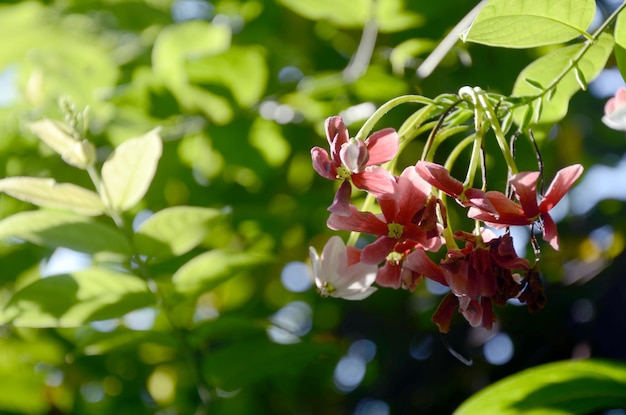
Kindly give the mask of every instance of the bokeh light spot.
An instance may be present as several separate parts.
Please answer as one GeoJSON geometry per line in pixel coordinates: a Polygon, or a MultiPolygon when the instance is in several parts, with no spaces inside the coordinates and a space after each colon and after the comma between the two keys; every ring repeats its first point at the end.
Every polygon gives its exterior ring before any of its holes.
{"type": "Polygon", "coordinates": [[[513,357],[514,351],[513,343],[510,337],[505,333],[498,333],[483,346],[483,354],[488,362],[494,365],[502,365],[508,362],[513,357]]]}
{"type": "Polygon", "coordinates": [[[311,271],[305,263],[300,261],[292,261],[285,265],[281,273],[281,282],[286,289],[292,292],[303,292],[309,289],[312,285],[313,278],[312,277],[311,271]]]}

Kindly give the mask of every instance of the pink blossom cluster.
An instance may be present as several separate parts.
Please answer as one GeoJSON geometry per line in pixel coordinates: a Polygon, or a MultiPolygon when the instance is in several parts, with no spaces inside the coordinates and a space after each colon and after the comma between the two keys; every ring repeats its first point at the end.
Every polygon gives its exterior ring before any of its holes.
{"type": "Polygon", "coordinates": [[[557,228],[549,212],[563,197],[582,173],[582,165],[573,165],[560,170],[544,195],[537,196],[538,172],[521,172],[510,177],[511,197],[501,192],[467,188],[441,165],[421,160],[396,175],[380,166],[396,157],[399,146],[398,133],[388,128],[376,132],[363,141],[351,138],[341,118],[337,116],[328,119],[325,124],[330,153],[319,147],[312,148],[313,167],[324,178],[342,181],[329,209],[330,214],[326,225],[331,229],[371,234],[376,238],[361,250],[346,246],[338,236],[332,237],[320,255],[311,247],[311,256],[317,288],[321,295],[357,300],[365,298],[375,291],[374,282],[381,287],[401,288],[413,291],[425,277],[449,287],[449,291],[432,317],[441,332],[448,332],[456,308],[474,328],[480,326],[490,329],[495,320],[492,305],[503,305],[512,298],[525,302],[531,312],[540,309],[545,301],[536,266],[516,254],[508,226],[526,225],[539,227],[543,232],[543,238],[557,250],[559,246],[557,228]],[[443,192],[467,210],[467,216],[480,224],[473,233],[448,229],[446,205],[438,196],[443,192]],[[375,197],[381,213],[360,210],[350,203],[353,186],[375,197]],[[499,237],[485,226],[506,229],[499,237]]]}

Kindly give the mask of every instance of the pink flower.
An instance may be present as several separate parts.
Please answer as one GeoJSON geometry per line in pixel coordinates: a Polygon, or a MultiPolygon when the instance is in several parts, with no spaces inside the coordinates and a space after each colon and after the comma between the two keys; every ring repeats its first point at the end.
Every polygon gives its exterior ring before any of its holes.
{"type": "Polygon", "coordinates": [[[349,206],[349,214],[346,216],[335,213],[331,214],[327,222],[329,228],[335,230],[344,230],[367,233],[378,236],[377,240],[363,249],[361,259],[365,264],[377,264],[381,262],[393,251],[396,244],[409,240],[428,249],[437,249],[441,246],[440,227],[430,219],[435,214],[433,209],[426,209],[433,204],[430,198],[430,185],[418,176],[413,167],[407,167],[397,180],[397,199],[378,199],[383,214],[376,215],[370,212],[362,212],[352,205],[349,206]]]}
{"type": "Polygon", "coordinates": [[[607,126],[615,130],[626,131],[626,88],[622,87],[616,92],[615,96],[609,99],[606,103],[604,109],[605,114],[602,120],[607,126]]]}
{"type": "Polygon", "coordinates": [[[523,172],[515,175],[509,180],[519,201],[519,205],[497,192],[487,192],[486,196],[491,204],[495,209],[496,213],[474,207],[470,208],[468,216],[495,226],[524,225],[533,224],[540,219],[543,230],[543,239],[550,243],[553,248],[558,250],[559,246],[557,227],[549,212],[566,194],[583,172],[583,166],[576,164],[564,168],[559,171],[545,194],[538,204],[537,200],[536,185],[540,175],[540,172],[523,172]]]}
{"type": "Polygon", "coordinates": [[[493,208],[486,197],[484,192],[478,189],[470,188],[465,189],[462,183],[458,180],[451,176],[444,166],[435,163],[424,161],[418,161],[415,167],[416,171],[422,178],[435,187],[452,197],[456,199],[458,203],[464,206],[475,206],[481,209],[494,212],[493,208]]]}
{"type": "Polygon", "coordinates": [[[323,298],[328,296],[350,300],[361,300],[372,294],[377,288],[371,286],[376,280],[377,266],[364,264],[358,261],[360,253],[356,248],[346,247],[342,239],[338,236],[332,236],[326,244],[320,257],[314,248],[310,246],[310,255],[315,282],[319,292],[323,298]]]}
{"type": "Polygon", "coordinates": [[[332,180],[343,180],[328,211],[342,215],[349,215],[348,207],[351,195],[351,183],[360,189],[368,191],[378,198],[394,198],[395,182],[392,174],[379,166],[393,158],[398,151],[399,139],[395,130],[388,128],[375,132],[364,141],[349,138],[348,130],[339,116],[327,118],[325,125],[327,138],[330,148],[330,157],[327,151],[319,147],[314,147],[311,151],[314,169],[323,177],[332,180]]]}

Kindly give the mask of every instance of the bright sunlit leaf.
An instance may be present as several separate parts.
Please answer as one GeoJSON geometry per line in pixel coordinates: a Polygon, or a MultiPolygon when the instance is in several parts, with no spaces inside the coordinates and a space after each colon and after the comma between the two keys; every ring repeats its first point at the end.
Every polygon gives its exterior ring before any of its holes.
{"type": "Polygon", "coordinates": [[[140,253],[160,259],[184,254],[199,244],[207,235],[210,231],[210,225],[213,221],[221,219],[225,216],[224,212],[216,209],[190,206],[177,206],[164,209],[156,213],[143,223],[134,236],[135,244],[140,253]]]}
{"type": "Polygon", "coordinates": [[[162,152],[162,141],[156,128],[142,136],[130,139],[119,145],[111,156],[104,164],[102,168],[102,184],[101,195],[105,204],[114,210],[123,211],[130,209],[142,199],[148,189],[153,178],[162,152]]]}
{"type": "Polygon", "coordinates": [[[204,291],[209,291],[231,278],[235,277],[238,273],[267,262],[269,258],[249,253],[218,250],[214,250],[202,254],[193,258],[179,269],[174,275],[172,279],[177,291],[189,295],[198,294],[204,291]]]}
{"type": "Polygon", "coordinates": [[[238,105],[245,108],[249,107],[257,103],[262,98],[269,77],[269,73],[266,62],[266,54],[263,48],[255,47],[232,47],[227,51],[221,54],[193,60],[186,63],[186,70],[191,82],[206,85],[216,85],[223,88],[228,88],[238,105]]]}
{"type": "Polygon", "coordinates": [[[126,239],[117,229],[81,215],[67,212],[48,210],[37,210],[17,213],[0,221],[0,239],[7,238],[15,238],[51,248],[64,247],[81,252],[91,253],[110,252],[130,255],[132,251],[126,239]]]}
{"type": "Polygon", "coordinates": [[[539,415],[588,414],[603,409],[623,408],[626,403],[626,364],[622,362],[602,360],[575,360],[548,364],[525,370],[501,380],[485,388],[464,402],[453,414],[458,415],[520,415],[535,414],[539,415]]]}
{"type": "Polygon", "coordinates": [[[65,209],[81,214],[91,216],[96,216],[104,213],[104,206],[98,195],[94,192],[76,185],[69,183],[58,183],[53,179],[29,177],[10,177],[8,178],[0,179],[0,191],[18,199],[43,207],[47,207],[65,209]]]}
{"type": "Polygon", "coordinates": [[[418,26],[422,23],[423,18],[415,13],[405,10],[403,0],[381,0],[374,2],[366,0],[278,0],[285,6],[297,13],[311,20],[326,20],[339,27],[363,27],[374,16],[380,30],[386,32],[395,32],[418,26]],[[371,10],[373,4],[376,9],[371,10]]]}
{"type": "Polygon", "coordinates": [[[64,161],[73,166],[84,169],[91,165],[95,160],[95,149],[92,143],[85,140],[80,140],[72,135],[72,133],[68,126],[57,121],[45,119],[29,124],[30,129],[34,133],[44,142],[60,155],[64,161]]]}
{"type": "Polygon", "coordinates": [[[525,48],[565,42],[585,34],[594,17],[596,5],[594,0],[491,0],[481,11],[469,29],[462,34],[462,40],[494,46],[513,48],[525,48]]]}
{"type": "Polygon", "coordinates": [[[0,315],[0,322],[5,323],[11,322],[14,326],[29,327],[78,327],[87,322],[121,317],[130,311],[150,305],[154,303],[154,296],[150,291],[145,281],[133,275],[103,269],[93,268],[74,272],[70,274],[54,276],[41,279],[23,288],[14,295],[0,315]]]}
{"type": "MultiPolygon", "coordinates": [[[[600,72],[603,68],[612,51],[613,41],[611,35],[603,34],[596,44],[592,45],[576,66],[579,73],[579,79],[574,69],[570,70],[558,84],[550,100],[544,103],[540,118],[533,121],[540,124],[556,123],[566,115],[571,97],[582,88],[578,80],[583,79],[587,82],[592,81],[600,72]]],[[[583,44],[577,44],[559,49],[538,59],[529,65],[520,73],[514,86],[512,95],[517,97],[534,96],[542,92],[537,90],[537,86],[549,87],[577,55],[584,46],[583,44]],[[537,84],[532,85],[528,82],[530,78],[537,84]]],[[[524,113],[523,109],[515,112],[516,122],[520,122],[524,113]]],[[[534,101],[532,112],[536,114],[537,100],[534,101]]]]}
{"type": "Polygon", "coordinates": [[[626,16],[623,12],[618,15],[616,20],[614,32],[615,46],[615,55],[618,67],[622,77],[626,77],[626,16]]]}

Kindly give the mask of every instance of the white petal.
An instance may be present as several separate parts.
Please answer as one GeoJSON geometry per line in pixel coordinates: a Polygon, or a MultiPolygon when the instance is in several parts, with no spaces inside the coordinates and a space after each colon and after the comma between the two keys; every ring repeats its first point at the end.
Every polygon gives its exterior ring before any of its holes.
{"type": "Polygon", "coordinates": [[[333,297],[346,299],[347,300],[361,300],[366,298],[378,289],[375,287],[370,287],[364,290],[352,292],[340,293],[342,295],[338,295],[337,292],[332,295],[333,297]]]}
{"type": "Polygon", "coordinates": [[[321,263],[320,278],[332,284],[333,286],[337,286],[338,280],[343,273],[344,273],[347,266],[347,256],[345,244],[339,236],[332,236],[326,244],[322,252],[321,263]]]}

